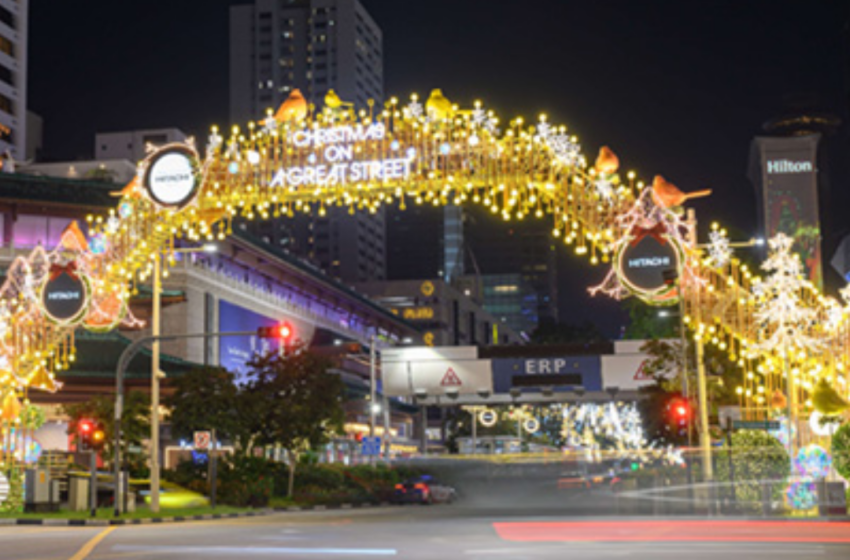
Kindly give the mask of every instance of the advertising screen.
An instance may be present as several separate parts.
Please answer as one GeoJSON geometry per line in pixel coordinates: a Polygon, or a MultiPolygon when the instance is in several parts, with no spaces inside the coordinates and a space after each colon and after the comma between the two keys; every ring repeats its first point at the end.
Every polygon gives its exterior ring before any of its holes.
{"type": "MultiPolygon", "coordinates": [[[[221,337],[219,344],[219,362],[222,367],[235,374],[238,382],[244,382],[248,369],[246,364],[255,354],[264,354],[271,350],[277,350],[278,346],[277,341],[270,339],[260,339],[256,336],[221,337]]],[[[232,331],[254,331],[260,327],[272,327],[279,323],[275,319],[259,314],[223,300],[219,301],[219,330],[223,332],[232,331]]]]}

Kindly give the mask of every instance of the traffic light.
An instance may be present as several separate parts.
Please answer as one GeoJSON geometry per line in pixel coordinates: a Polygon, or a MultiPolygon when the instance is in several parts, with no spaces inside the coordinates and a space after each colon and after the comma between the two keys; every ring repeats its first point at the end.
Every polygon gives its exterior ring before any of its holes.
{"type": "Polygon", "coordinates": [[[289,343],[292,339],[295,333],[294,329],[290,323],[285,321],[271,327],[259,327],[257,330],[257,337],[265,339],[276,339],[284,343],[289,343]]]}
{"type": "Polygon", "coordinates": [[[685,398],[677,397],[670,400],[667,405],[669,422],[672,426],[680,430],[685,430],[691,421],[693,413],[690,403],[685,398]]]}
{"type": "Polygon", "coordinates": [[[106,438],[104,428],[100,424],[93,420],[89,419],[81,419],[78,423],[78,434],[79,440],[78,451],[97,451],[103,448],[106,438]]]}
{"type": "Polygon", "coordinates": [[[92,449],[92,437],[95,430],[95,423],[91,420],[87,419],[83,419],[78,422],[78,431],[79,451],[88,451],[92,449]]]}
{"type": "Polygon", "coordinates": [[[91,445],[94,450],[101,450],[106,442],[105,432],[102,426],[96,425],[94,430],[91,436],[91,445]]]}

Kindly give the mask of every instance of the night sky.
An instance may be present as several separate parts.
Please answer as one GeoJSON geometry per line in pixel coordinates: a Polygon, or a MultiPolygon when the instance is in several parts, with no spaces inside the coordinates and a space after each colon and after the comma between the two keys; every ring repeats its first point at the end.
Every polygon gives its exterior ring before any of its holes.
{"type": "MultiPolygon", "coordinates": [[[[440,87],[449,99],[466,105],[479,98],[504,118],[521,115],[529,119],[544,111],[552,121],[567,124],[592,159],[603,143],[614,149],[625,166],[648,178],[659,172],[685,190],[711,186],[716,195],[693,204],[704,226],[714,219],[735,227],[745,236],[756,234],[755,194],[746,177],[749,143],[766,119],[779,112],[788,93],[816,93],[821,106],[847,120],[848,45],[842,33],[850,19],[850,3],[845,0],[600,1],[362,0],[384,32],[385,91],[404,99],[414,90],[426,97],[431,88],[440,87]]],[[[211,124],[228,124],[228,6],[239,2],[211,0],[49,2],[31,1],[29,105],[45,118],[45,155],[52,160],[91,158],[95,132],[173,126],[204,136],[211,124]]],[[[561,270],[564,319],[573,323],[605,315],[604,327],[610,332],[617,324],[613,302],[589,301],[582,288],[604,275],[578,258],[563,258],[561,270]]],[[[835,208],[848,208],[850,196],[846,189],[848,137],[846,125],[834,143],[841,160],[834,170],[835,208]]],[[[846,227],[850,221],[837,213],[835,219],[846,227]]]]}

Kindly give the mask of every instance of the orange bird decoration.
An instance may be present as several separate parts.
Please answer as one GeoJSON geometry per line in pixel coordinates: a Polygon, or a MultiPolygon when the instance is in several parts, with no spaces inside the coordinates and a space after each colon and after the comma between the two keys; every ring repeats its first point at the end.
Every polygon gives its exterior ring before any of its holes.
{"type": "Polygon", "coordinates": [[[135,176],[122,190],[110,192],[110,195],[116,197],[123,197],[128,195],[132,198],[139,198],[140,194],[136,188],[138,183],[135,176]]]}
{"type": "Polygon", "coordinates": [[[786,408],[787,404],[787,399],[781,391],[777,390],[773,394],[771,398],[771,404],[772,408],[777,409],[782,409],[786,408]]]}
{"type": "Polygon", "coordinates": [[[308,106],[306,100],[299,89],[295,88],[284,102],[280,106],[274,116],[275,120],[282,123],[283,122],[302,119],[306,117],[308,113],[308,106]]]}
{"type": "Polygon", "coordinates": [[[615,173],[619,167],[619,160],[615,153],[611,149],[606,146],[601,146],[598,156],[595,162],[595,168],[600,173],[609,175],[615,173]]]}
{"type": "Polygon", "coordinates": [[[665,208],[669,208],[679,206],[689,199],[708,196],[713,191],[710,189],[705,189],[688,193],[684,193],[674,185],[665,180],[661,175],[655,175],[652,186],[652,196],[653,200],[657,205],[665,208]]]}

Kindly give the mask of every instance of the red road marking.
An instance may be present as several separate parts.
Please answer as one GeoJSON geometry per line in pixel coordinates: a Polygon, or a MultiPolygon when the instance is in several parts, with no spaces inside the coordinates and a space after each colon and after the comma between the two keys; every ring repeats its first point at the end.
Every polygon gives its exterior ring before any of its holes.
{"type": "Polygon", "coordinates": [[[725,542],[793,542],[850,543],[850,523],[846,522],[737,521],[658,521],[531,522],[515,522],[493,523],[494,528],[502,539],[511,541],[536,542],[593,541],[646,542],[680,541],[725,542]]]}

